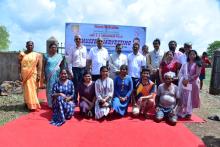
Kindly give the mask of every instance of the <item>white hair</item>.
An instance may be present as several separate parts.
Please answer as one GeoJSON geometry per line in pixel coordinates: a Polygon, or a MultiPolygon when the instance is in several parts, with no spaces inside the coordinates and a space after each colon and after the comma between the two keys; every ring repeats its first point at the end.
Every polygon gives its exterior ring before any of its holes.
{"type": "Polygon", "coordinates": [[[166,76],[169,77],[174,78],[176,75],[174,72],[168,71],[170,72],[166,72],[164,75],[164,79],[166,76]]]}

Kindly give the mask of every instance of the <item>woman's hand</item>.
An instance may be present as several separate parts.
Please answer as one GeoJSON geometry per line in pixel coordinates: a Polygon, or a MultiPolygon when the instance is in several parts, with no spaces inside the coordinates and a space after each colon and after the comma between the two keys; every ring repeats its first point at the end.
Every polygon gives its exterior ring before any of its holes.
{"type": "Polygon", "coordinates": [[[71,101],[73,99],[70,97],[66,97],[64,100],[67,102],[71,101]]]}
{"type": "Polygon", "coordinates": [[[58,93],[58,96],[61,96],[65,98],[66,96],[66,95],[62,93],[58,93]]]}
{"type": "Polygon", "coordinates": [[[189,82],[189,81],[184,79],[182,82],[182,84],[186,87],[189,82]]]}
{"type": "Polygon", "coordinates": [[[127,98],[125,97],[120,97],[120,101],[122,102],[126,101],[127,98]]]}

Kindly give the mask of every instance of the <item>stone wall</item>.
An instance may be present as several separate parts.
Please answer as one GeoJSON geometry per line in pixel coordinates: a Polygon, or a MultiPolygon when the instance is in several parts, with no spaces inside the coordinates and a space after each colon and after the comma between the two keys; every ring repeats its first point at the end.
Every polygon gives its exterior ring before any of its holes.
{"type": "Polygon", "coordinates": [[[0,52],[0,83],[2,83],[4,81],[14,81],[19,79],[18,66],[18,52],[0,52]]]}

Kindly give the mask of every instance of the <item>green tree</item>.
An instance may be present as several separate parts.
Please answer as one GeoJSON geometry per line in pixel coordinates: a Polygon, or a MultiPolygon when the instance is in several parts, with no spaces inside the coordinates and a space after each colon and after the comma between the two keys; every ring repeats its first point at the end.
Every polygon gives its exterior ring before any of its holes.
{"type": "Polygon", "coordinates": [[[220,41],[214,41],[213,43],[209,44],[208,48],[207,49],[208,56],[211,57],[213,56],[214,52],[215,51],[220,48],[220,41]]]}
{"type": "Polygon", "coordinates": [[[6,27],[1,25],[0,26],[0,35],[1,33],[0,38],[0,51],[7,51],[9,47],[10,42],[9,39],[9,33],[7,31],[6,27]]]}

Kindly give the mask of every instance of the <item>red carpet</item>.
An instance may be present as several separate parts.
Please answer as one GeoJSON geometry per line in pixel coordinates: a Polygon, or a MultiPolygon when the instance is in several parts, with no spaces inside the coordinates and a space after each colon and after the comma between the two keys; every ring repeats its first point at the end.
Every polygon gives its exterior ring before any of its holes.
{"type": "Polygon", "coordinates": [[[28,114],[8,123],[5,125],[0,127],[0,136],[1,146],[8,147],[25,147],[29,146],[34,147],[46,147],[50,146],[57,147],[78,147],[90,146],[101,147],[124,146],[128,147],[131,146],[144,147],[148,146],[159,147],[201,147],[205,146],[203,142],[181,123],[179,123],[175,126],[170,126],[163,122],[158,124],[150,120],[135,119],[130,117],[127,117],[118,119],[114,117],[110,119],[106,120],[102,122],[93,120],[87,120],[83,119],[79,116],[78,109],[75,115],[75,117],[68,121],[61,127],[56,127],[49,124],[49,122],[51,115],[51,111],[47,109],[46,105],[44,103],[42,106],[42,110],[28,114]]]}
{"type": "MultiPolygon", "coordinates": [[[[193,114],[190,120],[183,119],[179,119],[178,122],[183,122],[186,123],[184,122],[191,123],[204,123],[205,121],[205,120],[194,114],[193,114]]],[[[38,98],[42,99],[46,99],[45,90],[40,90],[38,93],[38,98]]],[[[131,111],[131,108],[129,108],[129,111],[131,111]]]]}

